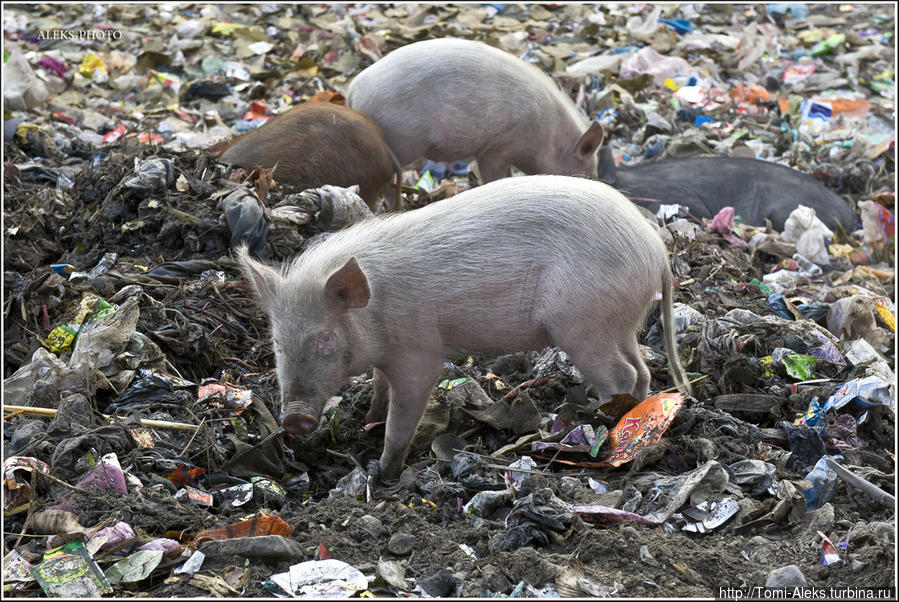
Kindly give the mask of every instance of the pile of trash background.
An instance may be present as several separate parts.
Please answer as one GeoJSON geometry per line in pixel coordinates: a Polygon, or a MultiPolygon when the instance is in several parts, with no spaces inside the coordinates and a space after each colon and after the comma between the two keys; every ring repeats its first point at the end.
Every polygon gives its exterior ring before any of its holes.
{"type": "MultiPolygon", "coordinates": [[[[21,597],[122,595],[177,596],[379,595],[708,597],[721,587],[778,586],[889,587],[895,580],[895,8],[892,4],[620,5],[9,5],[4,8],[4,281],[4,594],[21,597]],[[291,258],[311,241],[371,213],[354,191],[330,186],[305,191],[278,184],[270,170],[243,171],[220,164],[208,149],[317,94],[340,94],[354,75],[397,46],[446,35],[484,41],[545,69],[606,132],[606,152],[618,169],[701,154],[772,162],[808,174],[842,197],[856,216],[849,230],[821,222],[811,206],[796,207],[781,228],[744,222],[724,195],[712,218],[697,218],[682,206],[662,203],[654,211],[673,258],[676,336],[695,396],[671,394],[657,316],[639,340],[653,376],[650,399],[599,402],[563,353],[555,349],[490,357],[449,357],[398,487],[378,488],[362,467],[380,452],[384,426],[363,421],[372,390],[371,374],[356,377],[330,401],[323,428],[309,440],[285,437],[278,430],[279,394],[265,318],[230,252],[242,240],[273,260],[291,258]],[[89,39],[53,35],[82,28],[96,33],[89,39]]],[[[404,171],[404,200],[409,210],[452,195],[477,183],[470,165],[421,160],[404,171]]]]}

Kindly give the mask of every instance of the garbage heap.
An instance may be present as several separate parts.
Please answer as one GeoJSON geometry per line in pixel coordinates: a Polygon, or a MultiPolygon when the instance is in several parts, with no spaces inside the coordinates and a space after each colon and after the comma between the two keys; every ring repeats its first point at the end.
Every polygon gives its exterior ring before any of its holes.
{"type": "MultiPolygon", "coordinates": [[[[894,7],[883,5],[381,5],[15,6],[4,12],[4,592],[14,596],[211,595],[650,596],[714,596],[721,586],[890,586],[895,576],[895,310],[894,7]],[[554,349],[492,357],[449,358],[397,487],[379,487],[363,466],[380,452],[383,426],[365,424],[372,375],[355,377],[328,404],[322,429],[307,441],[279,431],[279,396],[265,318],[229,251],[242,241],[274,260],[290,258],[314,240],[371,213],[353,188],[300,190],[277,182],[277,171],[228,169],[205,150],[320,92],[340,93],[353,75],[399,45],[443,35],[483,40],[538,65],[556,78],[585,112],[606,126],[608,151],[618,168],[699,153],[766,160],[809,174],[841,195],[856,215],[846,232],[818,220],[813,207],[797,206],[781,228],[745,222],[726,198],[709,219],[670,205],[653,212],[671,252],[676,284],[675,331],[695,396],[670,393],[657,316],[650,317],[640,343],[653,375],[650,398],[598,400],[563,352],[554,349]],[[52,35],[73,23],[95,23],[91,38],[52,35]]],[[[404,173],[404,197],[411,209],[470,187],[468,164],[421,161],[404,173]]]]}

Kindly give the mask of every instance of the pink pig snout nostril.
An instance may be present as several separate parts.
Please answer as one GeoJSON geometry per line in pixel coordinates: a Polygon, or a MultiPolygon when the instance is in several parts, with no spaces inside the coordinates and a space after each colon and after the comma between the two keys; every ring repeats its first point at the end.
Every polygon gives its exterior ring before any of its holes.
{"type": "Polygon", "coordinates": [[[294,434],[298,434],[306,436],[311,435],[315,430],[317,426],[317,422],[314,417],[303,413],[293,413],[285,415],[282,424],[283,428],[287,431],[294,434]]]}

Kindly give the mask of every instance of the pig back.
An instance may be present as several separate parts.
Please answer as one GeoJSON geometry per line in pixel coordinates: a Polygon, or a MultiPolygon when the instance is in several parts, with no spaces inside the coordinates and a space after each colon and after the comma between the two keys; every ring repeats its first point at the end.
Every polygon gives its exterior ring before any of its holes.
{"type": "Polygon", "coordinates": [[[402,166],[422,156],[445,161],[471,158],[483,149],[516,146],[530,153],[562,139],[571,145],[564,149],[567,153],[588,124],[571,101],[552,79],[535,66],[524,62],[506,52],[479,42],[447,38],[423,41],[398,48],[364,70],[351,81],[346,92],[347,105],[372,117],[381,128],[388,144],[402,166]]]}
{"type": "Polygon", "coordinates": [[[403,324],[418,332],[439,331],[447,348],[486,349],[525,349],[546,343],[539,333],[550,315],[595,316],[599,323],[612,322],[631,333],[648,310],[668,268],[665,244],[634,206],[611,187],[595,181],[563,176],[528,176],[502,179],[411,212],[368,220],[337,233],[300,256],[290,273],[298,291],[317,287],[352,256],[367,276],[372,295],[368,309],[386,324],[403,324]]]}
{"type": "Polygon", "coordinates": [[[260,165],[266,168],[277,166],[273,179],[304,189],[319,187],[327,184],[345,187],[359,184],[360,195],[371,208],[393,175],[393,165],[388,148],[379,127],[368,117],[354,110],[331,103],[305,103],[291,109],[267,122],[256,129],[234,139],[219,157],[222,162],[250,168],[260,165]]]}

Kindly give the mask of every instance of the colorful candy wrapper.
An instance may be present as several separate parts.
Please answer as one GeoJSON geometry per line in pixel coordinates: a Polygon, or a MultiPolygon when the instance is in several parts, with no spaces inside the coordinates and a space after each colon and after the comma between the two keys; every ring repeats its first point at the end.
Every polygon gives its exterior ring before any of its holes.
{"type": "Polygon", "coordinates": [[[809,355],[795,354],[791,354],[786,356],[781,360],[786,369],[788,375],[802,381],[811,380],[814,374],[814,369],[817,362],[817,358],[809,355]]]}
{"type": "Polygon", "coordinates": [[[798,414],[794,422],[797,425],[806,425],[814,428],[819,432],[823,432],[826,425],[825,414],[816,396],[811,401],[808,408],[804,413],[798,414]]]}
{"type": "Polygon", "coordinates": [[[895,332],[895,317],[886,304],[886,300],[882,298],[875,299],[875,308],[879,316],[886,326],[891,332],[895,332]]]}
{"type": "Polygon", "coordinates": [[[816,69],[816,65],[812,64],[790,64],[785,69],[782,79],[783,83],[787,85],[791,85],[807,79],[816,69]]]}
{"type": "Polygon", "coordinates": [[[820,531],[817,531],[818,535],[822,537],[822,545],[820,551],[821,564],[826,566],[837,563],[841,559],[836,548],[829,538],[820,531]]]}
{"type": "Polygon", "coordinates": [[[589,453],[592,457],[596,457],[601,446],[608,436],[608,431],[606,427],[601,425],[595,429],[590,424],[583,424],[577,426],[573,429],[558,443],[543,442],[539,441],[532,443],[532,449],[536,451],[548,448],[556,449],[563,452],[584,452],[589,453]]]}
{"type": "Polygon", "coordinates": [[[869,376],[864,378],[854,379],[840,386],[832,396],[828,398],[823,407],[824,412],[833,409],[838,409],[853,401],[867,408],[875,407],[879,405],[885,405],[895,410],[895,400],[891,397],[890,388],[890,383],[876,376],[869,376]]]}
{"type": "Polygon", "coordinates": [[[608,433],[613,451],[603,464],[611,466],[619,466],[634,459],[639,449],[659,441],[661,437],[681,407],[685,398],[681,393],[659,393],[646,399],[622,417],[616,426],[608,433]]]}
{"type": "Polygon", "coordinates": [[[72,541],[58,548],[45,553],[43,562],[31,568],[32,573],[48,597],[78,598],[87,597],[99,598],[103,594],[111,594],[113,590],[107,579],[81,541],[72,541]]]}

